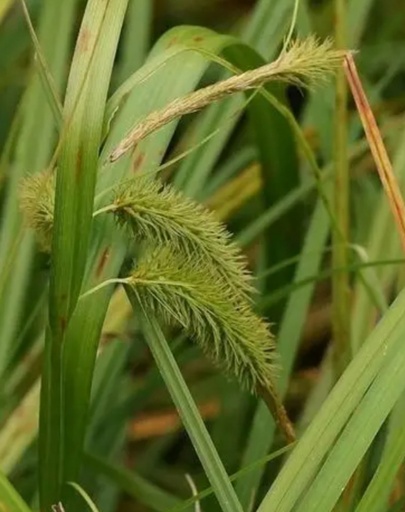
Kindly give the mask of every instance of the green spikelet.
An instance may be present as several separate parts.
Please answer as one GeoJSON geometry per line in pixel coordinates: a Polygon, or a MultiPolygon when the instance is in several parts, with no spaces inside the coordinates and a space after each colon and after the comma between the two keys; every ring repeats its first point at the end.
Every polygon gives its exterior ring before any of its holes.
{"type": "Polygon", "coordinates": [[[53,218],[55,187],[55,174],[45,171],[40,173],[36,173],[26,178],[22,182],[20,192],[20,204],[27,226],[35,230],[40,247],[45,252],[49,252],[51,248],[54,216],[53,218]]]}
{"type": "MultiPolygon", "coordinates": [[[[288,442],[294,439],[293,428],[279,398],[274,384],[277,370],[275,345],[267,323],[253,312],[251,301],[252,284],[243,256],[235,244],[231,242],[229,232],[206,209],[160,182],[140,177],[118,186],[114,203],[103,208],[94,214],[114,212],[120,223],[128,226],[136,239],[144,245],[144,252],[131,276],[127,278],[113,279],[100,284],[86,293],[93,293],[102,287],[118,282],[125,285],[129,293],[133,293],[145,310],[168,325],[180,326],[188,336],[198,343],[206,355],[231,376],[236,377],[242,386],[262,397],[282,429],[288,442]]],[[[42,249],[50,250],[52,240],[55,179],[49,172],[35,175],[24,181],[21,193],[21,204],[29,226],[36,230],[42,249]]]]}
{"type": "Polygon", "coordinates": [[[169,185],[164,185],[158,180],[153,181],[143,177],[139,177],[122,184],[116,191],[114,205],[114,211],[120,223],[129,225],[136,239],[143,240],[156,245],[170,243],[175,251],[182,252],[189,258],[198,256],[201,260],[205,260],[212,269],[211,273],[217,272],[225,286],[229,287],[236,296],[250,297],[253,290],[251,276],[246,267],[246,261],[240,250],[230,239],[231,235],[221,223],[215,219],[214,215],[199,204],[175,190],[169,185]]]}
{"type": "Polygon", "coordinates": [[[274,341],[267,324],[253,312],[248,301],[243,300],[233,301],[228,284],[214,274],[206,260],[193,257],[183,252],[179,253],[167,247],[147,251],[137,264],[136,268],[128,280],[129,285],[146,311],[161,319],[168,325],[181,326],[189,337],[199,344],[207,356],[230,375],[235,376],[244,387],[254,392],[263,387],[272,390],[276,368],[275,362],[276,358],[274,341]]]}

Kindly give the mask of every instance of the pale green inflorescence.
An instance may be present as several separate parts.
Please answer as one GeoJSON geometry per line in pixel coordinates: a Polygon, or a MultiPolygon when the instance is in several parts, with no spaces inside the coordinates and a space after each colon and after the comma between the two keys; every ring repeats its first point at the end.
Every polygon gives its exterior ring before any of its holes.
{"type": "Polygon", "coordinates": [[[230,375],[235,376],[244,387],[254,392],[260,387],[272,390],[276,364],[275,345],[267,324],[253,312],[249,301],[234,297],[227,283],[218,277],[217,271],[204,259],[176,251],[171,247],[166,245],[145,252],[145,256],[141,257],[129,281],[129,285],[133,289],[144,309],[154,314],[168,325],[181,326],[189,337],[198,343],[206,355],[230,375]]]}
{"type": "MultiPolygon", "coordinates": [[[[113,203],[100,211],[113,212],[120,224],[126,226],[131,234],[143,247],[142,254],[128,281],[146,311],[155,315],[167,325],[181,327],[187,335],[199,344],[206,355],[229,374],[235,376],[244,387],[254,392],[262,386],[272,391],[276,366],[275,344],[267,323],[253,312],[251,295],[253,291],[252,278],[240,249],[232,242],[230,234],[211,212],[161,181],[140,176],[120,184],[115,190],[113,203]]],[[[55,179],[52,173],[40,173],[26,180],[22,188],[21,198],[28,225],[36,230],[42,249],[49,250],[51,246],[55,179]]]]}
{"type": "Polygon", "coordinates": [[[253,290],[251,275],[247,270],[246,261],[240,250],[231,240],[231,236],[222,223],[217,220],[213,213],[168,185],[164,185],[160,180],[152,180],[142,177],[137,177],[123,184],[116,190],[115,199],[115,212],[120,222],[130,226],[133,234],[139,240],[151,241],[156,244],[165,244],[169,242],[174,248],[192,258],[198,258],[207,262],[213,271],[217,272],[219,276],[235,295],[249,298],[253,290]]]}
{"type": "Polygon", "coordinates": [[[22,181],[20,196],[20,202],[26,223],[29,227],[35,230],[38,240],[41,249],[46,252],[50,252],[51,246],[54,217],[55,176],[55,174],[47,171],[36,173],[29,176],[22,181]]]}

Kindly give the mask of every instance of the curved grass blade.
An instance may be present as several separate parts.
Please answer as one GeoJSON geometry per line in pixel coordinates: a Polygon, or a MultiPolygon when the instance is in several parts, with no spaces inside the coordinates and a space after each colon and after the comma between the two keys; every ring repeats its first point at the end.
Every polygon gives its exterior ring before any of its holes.
{"type": "Polygon", "coordinates": [[[55,213],[52,255],[54,262],[50,285],[50,325],[55,337],[61,341],[78,298],[84,274],[91,224],[98,157],[105,103],[116,49],[126,7],[127,1],[119,2],[114,12],[108,0],[93,0],[88,3],[79,35],[68,84],[64,109],[64,114],[67,125],[62,136],[62,144],[58,161],[58,166],[55,201],[55,213]]]}
{"type": "Polygon", "coordinates": [[[45,362],[41,393],[40,432],[40,488],[41,506],[47,510],[61,499],[61,484],[68,479],[75,479],[78,463],[80,448],[64,451],[64,431],[69,432],[69,416],[64,414],[65,382],[72,378],[63,371],[63,347],[70,318],[76,305],[84,274],[91,226],[99,147],[101,140],[105,103],[118,40],[128,0],[113,2],[106,0],[90,0],[86,8],[71,68],[64,107],[65,125],[61,138],[62,142],[58,164],[55,200],[54,226],[52,244],[52,264],[49,301],[49,327],[47,331],[45,346],[45,362]]]}
{"type": "Polygon", "coordinates": [[[135,2],[130,2],[125,22],[122,41],[122,53],[121,57],[122,61],[119,70],[119,78],[121,82],[128,78],[134,71],[141,67],[145,60],[149,49],[152,28],[153,4],[150,0],[138,0],[135,2]]]}
{"type": "Polygon", "coordinates": [[[29,508],[1,471],[0,472],[0,507],[4,509],[4,511],[9,512],[31,512],[29,508]]]}
{"type": "MultiPolygon", "coordinates": [[[[54,143],[54,122],[51,111],[45,103],[44,92],[38,76],[34,72],[22,99],[18,115],[20,119],[15,136],[13,154],[9,164],[10,172],[5,203],[3,207],[0,240],[0,286],[1,296],[8,299],[0,301],[0,375],[4,371],[15,348],[15,340],[18,334],[18,328],[21,318],[24,295],[30,275],[35,249],[35,241],[30,232],[25,232],[17,197],[19,191],[20,181],[23,176],[43,170],[47,164],[52,152],[54,143]]],[[[72,27],[78,0],[68,0],[64,2],[47,1],[42,2],[37,31],[42,50],[58,90],[64,82],[71,38],[72,27]]]]}
{"type": "MultiPolygon", "coordinates": [[[[403,313],[405,306],[405,293],[401,293],[389,310],[371,334],[334,388],[296,447],[260,506],[258,512],[267,512],[276,508],[278,512],[290,512],[296,504],[307,487],[318,472],[323,459],[333,445],[355,409],[359,406],[368,389],[379,374],[384,372],[386,361],[390,361],[394,354],[398,354],[398,338],[405,328],[405,321],[403,313]]],[[[366,418],[362,416],[363,422],[367,423],[366,418]]]]}
{"type": "MultiPolygon", "coordinates": [[[[119,487],[141,503],[154,509],[160,512],[181,512],[188,509],[195,503],[211,495],[214,491],[212,486],[200,492],[195,496],[184,501],[163,491],[133,472],[124,469],[116,466],[108,461],[90,454],[86,454],[86,462],[102,474],[114,481],[119,487]],[[168,508],[172,500],[173,506],[168,508]]],[[[252,471],[284,455],[292,449],[294,445],[290,444],[253,463],[230,476],[230,481],[237,481],[252,471]]]]}
{"type": "MultiPolygon", "coordinates": [[[[175,126],[170,126],[153,135],[141,143],[131,158],[124,159],[113,166],[103,166],[106,157],[114,146],[123,136],[136,119],[142,119],[151,111],[184,94],[193,89],[208,66],[207,60],[190,51],[187,67],[184,66],[184,58],[180,55],[174,56],[163,66],[153,67],[139,82],[135,90],[131,90],[116,112],[99,161],[99,178],[97,189],[100,199],[95,206],[99,208],[105,205],[105,192],[125,178],[129,178],[132,172],[141,173],[146,169],[151,172],[158,167],[170,141],[175,126]]],[[[79,302],[69,325],[64,350],[64,373],[70,378],[65,381],[66,394],[69,398],[65,405],[66,417],[71,419],[66,435],[65,446],[70,458],[80,463],[81,453],[87,418],[92,377],[99,339],[112,288],[106,289],[94,296],[89,296],[79,302]]],[[[110,278],[114,278],[118,275],[127,251],[127,241],[117,229],[112,219],[100,218],[94,220],[94,234],[91,245],[85,283],[82,289],[87,290],[110,278]]],[[[150,59],[160,57],[162,62],[166,62],[165,54],[171,55],[177,48],[188,48],[194,39],[201,36],[205,46],[214,52],[221,52],[224,45],[229,44],[229,37],[223,37],[205,29],[193,27],[183,27],[170,31],[159,40],[152,51],[150,59]]],[[[145,70],[141,68],[138,73],[142,74],[145,70]]],[[[149,65],[149,59],[145,66],[149,65]]]]}
{"type": "Polygon", "coordinates": [[[38,64],[39,73],[44,89],[46,93],[48,102],[52,110],[55,123],[60,131],[62,124],[62,106],[59,99],[54,80],[42,51],[39,41],[32,23],[28,9],[24,0],[20,0],[29,30],[32,42],[36,52],[35,59],[38,64]]]}
{"type": "MultiPolygon", "coordinates": [[[[376,260],[387,257],[393,258],[400,257],[401,253],[397,232],[390,228],[392,216],[385,193],[381,192],[381,197],[379,200],[370,224],[374,228],[369,231],[366,249],[370,259],[376,260]]],[[[361,283],[356,283],[354,291],[355,297],[353,311],[352,328],[353,350],[356,352],[376,321],[376,314],[374,305],[371,301],[367,292],[363,287],[361,283]]],[[[405,175],[405,130],[401,131],[393,164],[397,178],[400,182],[401,189],[404,185],[405,175]]],[[[389,269],[381,269],[377,276],[383,287],[386,287],[393,279],[393,271],[389,269]]]]}
{"type": "Polygon", "coordinates": [[[86,504],[87,504],[87,508],[92,512],[99,512],[99,510],[95,504],[90,497],[83,488],[74,482],[68,482],[67,485],[71,486],[83,499],[86,504]]]}
{"type": "MultiPolygon", "coordinates": [[[[233,121],[212,140],[183,163],[176,175],[175,184],[181,188],[189,195],[199,198],[199,191],[203,189],[212,170],[223,148],[227,142],[242,112],[243,98],[236,97],[225,103],[211,106],[203,115],[194,134],[195,140],[203,140],[220,124],[221,120],[233,117],[233,121]]],[[[294,0],[261,0],[256,6],[251,15],[250,19],[241,36],[242,41],[253,47],[257,51],[263,53],[269,60],[274,57],[285,31],[290,13],[293,12],[294,0]]]]}
{"type": "Polygon", "coordinates": [[[149,318],[138,302],[136,297],[130,288],[126,290],[135,310],[141,317],[145,336],[163,378],[175,404],[202,464],[219,502],[224,512],[243,512],[237,497],[201,417],[169,347],[159,326],[155,320],[149,318]]]}
{"type": "Polygon", "coordinates": [[[388,434],[380,462],[373,477],[359,503],[354,512],[383,512],[386,510],[390,495],[395,483],[395,479],[405,458],[404,397],[402,397],[395,408],[390,418],[388,434]]]}
{"type": "MultiPolygon", "coordinates": [[[[293,292],[298,288],[304,287],[309,284],[329,278],[335,274],[343,271],[348,272],[357,272],[363,269],[394,265],[403,265],[405,261],[404,259],[389,259],[374,262],[358,263],[352,263],[345,267],[333,268],[323,270],[314,275],[312,275],[276,290],[263,298],[259,302],[259,307],[265,309],[271,305],[281,300],[293,292]]],[[[372,288],[370,291],[370,295],[373,301],[380,314],[384,313],[388,309],[385,305],[380,303],[372,288]]]]}
{"type": "MultiPolygon", "coordinates": [[[[314,288],[314,283],[305,288],[295,290],[290,296],[281,322],[278,337],[278,349],[282,364],[282,372],[278,386],[283,397],[285,392],[293,366],[303,326],[309,309],[314,288]]],[[[322,252],[327,240],[329,229],[328,215],[324,208],[322,200],[319,200],[313,214],[310,226],[308,230],[297,267],[294,282],[307,278],[319,269],[322,259],[322,252]],[[312,251],[317,251],[316,256],[312,251]]],[[[269,450],[273,442],[275,430],[275,422],[269,422],[268,415],[263,406],[259,405],[253,418],[252,427],[246,446],[242,464],[248,465],[251,461],[261,457],[269,450]]],[[[238,494],[244,506],[248,507],[258,487],[264,471],[259,469],[240,481],[237,488],[238,494]]]]}
{"type": "Polygon", "coordinates": [[[331,512],[347,483],[364,456],[367,450],[405,388],[405,382],[403,376],[403,369],[405,362],[405,351],[403,347],[404,324],[391,334],[392,349],[387,354],[386,361],[364,396],[358,404],[352,416],[330,452],[327,459],[304,497],[297,508],[297,512],[305,512],[321,510],[327,512],[331,512]]]}
{"type": "Polygon", "coordinates": [[[138,502],[159,512],[166,512],[173,508],[177,509],[180,506],[181,500],[170,493],[166,492],[132,471],[127,470],[115,466],[108,461],[87,453],[84,461],[91,466],[96,471],[112,480],[119,488],[127,493],[131,496],[138,502]]]}
{"type": "MultiPolygon", "coordinates": [[[[302,86],[308,82],[308,85],[322,82],[328,74],[332,73],[343,61],[344,52],[334,50],[330,40],[321,43],[312,37],[292,43],[290,47],[280,54],[278,58],[269,64],[265,64],[250,50],[250,59],[252,63],[252,55],[255,55],[254,63],[261,62],[261,66],[241,73],[191,93],[184,97],[175,100],[161,110],[153,112],[143,121],[135,125],[113,151],[109,157],[110,162],[115,162],[132,149],[144,138],[173,121],[187,114],[197,112],[211,104],[236,93],[257,89],[272,81],[284,82],[302,86]]],[[[291,139],[290,128],[285,119],[277,112],[278,122],[282,122],[283,129],[287,129],[291,139]]],[[[244,47],[247,54],[247,47],[244,47]]]]}

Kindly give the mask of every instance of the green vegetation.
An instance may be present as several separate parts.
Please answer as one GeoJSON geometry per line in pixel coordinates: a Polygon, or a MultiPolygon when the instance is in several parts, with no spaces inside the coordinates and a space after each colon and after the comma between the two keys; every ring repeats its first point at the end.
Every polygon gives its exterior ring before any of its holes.
{"type": "Polygon", "coordinates": [[[402,464],[405,457],[404,372],[405,361],[404,228],[405,145],[402,59],[405,15],[398,0],[329,0],[187,1],[161,3],[150,0],[10,0],[0,3],[1,122],[0,319],[0,512],[144,511],[303,512],[392,512],[403,508],[405,489],[402,464]],[[352,57],[380,127],[373,124],[352,57]]]}

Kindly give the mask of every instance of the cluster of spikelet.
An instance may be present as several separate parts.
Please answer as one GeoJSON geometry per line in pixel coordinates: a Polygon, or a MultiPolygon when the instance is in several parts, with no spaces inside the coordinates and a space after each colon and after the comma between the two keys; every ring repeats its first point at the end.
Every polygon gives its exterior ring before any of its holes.
{"type": "Polygon", "coordinates": [[[54,173],[47,172],[35,173],[22,181],[20,199],[21,207],[25,215],[26,224],[35,231],[41,249],[45,252],[49,252],[51,248],[52,235],[54,218],[53,219],[55,188],[55,177],[54,173]]]}
{"type": "Polygon", "coordinates": [[[199,344],[207,355],[230,374],[236,376],[243,386],[254,392],[259,386],[270,389],[274,378],[275,346],[267,324],[252,311],[251,294],[253,289],[244,258],[223,225],[216,220],[213,214],[175,190],[171,186],[141,178],[136,178],[117,189],[113,209],[120,223],[129,226],[131,232],[136,239],[147,244],[128,282],[146,311],[150,311],[168,324],[181,326],[187,334],[199,344]]]}
{"type": "Polygon", "coordinates": [[[246,262],[239,249],[231,240],[231,235],[222,224],[218,222],[212,213],[198,203],[188,198],[168,185],[164,185],[160,180],[153,180],[141,176],[121,184],[116,190],[114,203],[116,215],[121,224],[130,226],[131,231],[138,241],[145,241],[160,246],[170,245],[175,253],[181,253],[192,260],[198,259],[201,266],[207,267],[219,277],[232,293],[238,296],[250,297],[252,290],[250,273],[246,269],[246,262]]]}
{"type": "MultiPolygon", "coordinates": [[[[132,289],[145,310],[171,325],[176,324],[200,345],[206,354],[230,374],[235,375],[244,386],[253,391],[260,390],[274,394],[275,348],[268,326],[252,309],[251,295],[253,288],[244,258],[225,228],[203,207],[162,182],[139,176],[118,186],[111,204],[96,213],[114,214],[118,220],[143,247],[142,255],[125,283],[132,289]]],[[[210,104],[236,92],[260,87],[270,80],[279,80],[301,85],[317,83],[341,65],[345,52],[333,48],[331,41],[320,42],[313,36],[306,40],[292,43],[285,48],[274,62],[232,77],[175,100],[160,111],[152,112],[146,119],[131,130],[109,157],[110,162],[118,159],[150,133],[179,117],[199,110],[210,104]]],[[[27,180],[23,188],[22,201],[29,223],[38,233],[42,247],[49,250],[53,227],[54,180],[51,174],[39,174],[27,180]]]]}
{"type": "MultiPolygon", "coordinates": [[[[230,375],[236,376],[242,385],[252,391],[262,388],[272,390],[275,367],[275,345],[267,324],[253,312],[251,298],[253,290],[251,275],[247,270],[245,259],[225,228],[208,210],[161,181],[139,176],[116,187],[112,204],[103,210],[114,214],[117,220],[142,247],[141,254],[127,282],[146,311],[168,325],[181,327],[188,336],[200,345],[205,354],[230,375]]],[[[24,181],[22,203],[30,226],[37,231],[42,249],[48,250],[51,245],[54,197],[54,178],[52,174],[42,172],[24,181]]]]}

